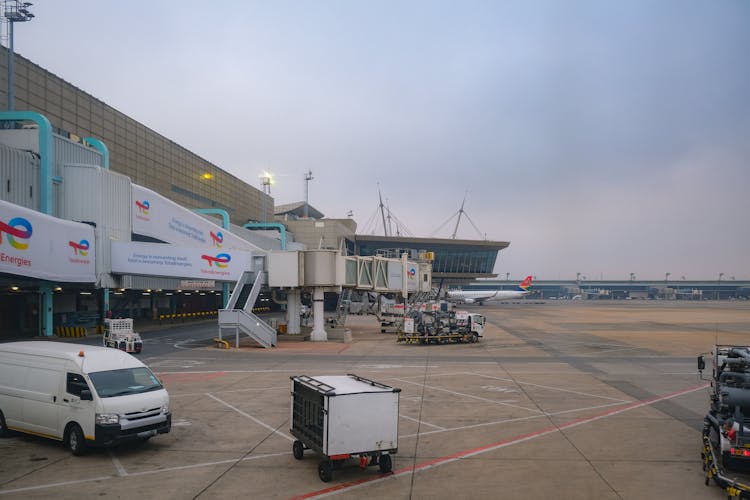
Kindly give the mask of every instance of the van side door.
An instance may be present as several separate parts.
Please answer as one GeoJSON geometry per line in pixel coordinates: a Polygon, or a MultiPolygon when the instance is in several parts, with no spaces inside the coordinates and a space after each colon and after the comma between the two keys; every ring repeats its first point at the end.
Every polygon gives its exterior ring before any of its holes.
{"type": "Polygon", "coordinates": [[[25,379],[23,384],[22,419],[19,429],[49,437],[61,439],[61,434],[59,430],[59,417],[58,394],[60,383],[60,371],[33,366],[25,368],[25,379]]]}
{"type": "Polygon", "coordinates": [[[94,428],[95,410],[94,400],[81,400],[81,392],[84,390],[92,391],[83,375],[73,372],[66,372],[65,389],[62,399],[62,403],[66,409],[63,426],[70,422],[77,422],[81,427],[87,439],[94,439],[95,427],[94,428]]]}

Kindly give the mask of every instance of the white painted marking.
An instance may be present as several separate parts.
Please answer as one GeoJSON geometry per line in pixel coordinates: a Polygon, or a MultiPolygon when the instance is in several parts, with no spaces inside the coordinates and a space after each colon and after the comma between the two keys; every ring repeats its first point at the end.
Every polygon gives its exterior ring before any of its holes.
{"type": "Polygon", "coordinates": [[[9,494],[42,489],[60,487],[90,482],[101,481],[112,479],[117,476],[101,476],[92,478],[45,484],[12,489],[0,490],[0,495],[9,494]]]}
{"type": "Polygon", "coordinates": [[[517,444],[530,441],[544,436],[604,419],[622,413],[693,392],[704,387],[693,389],[636,404],[602,415],[581,419],[528,435],[523,436],[488,447],[484,447],[471,452],[465,453],[459,456],[438,461],[422,466],[417,465],[417,469],[407,468],[397,471],[392,474],[360,483],[353,483],[335,490],[327,489],[315,496],[306,496],[306,498],[324,498],[359,489],[386,481],[394,480],[399,477],[411,475],[423,471],[439,467],[443,465],[459,461],[470,457],[479,455],[517,444]]]}
{"type": "Polygon", "coordinates": [[[487,391],[505,393],[516,393],[520,392],[517,389],[513,388],[506,387],[490,386],[481,386],[479,387],[487,391]]]}
{"type": "Polygon", "coordinates": [[[128,474],[124,466],[114,454],[110,449],[108,453],[116,470],[119,477],[123,477],[128,476],[128,474]]]}
{"type": "MultiPolygon", "coordinates": [[[[367,369],[378,370],[385,369],[408,368],[413,368],[424,369],[426,365],[402,365],[380,364],[375,364],[371,365],[359,365],[358,368],[367,369]]],[[[439,365],[431,365],[430,368],[435,368],[439,367],[439,365]]]]}
{"type": "MultiPolygon", "coordinates": [[[[136,472],[129,474],[130,477],[148,475],[174,471],[205,467],[212,467],[218,465],[255,460],[271,457],[290,455],[291,452],[276,453],[245,457],[240,459],[230,459],[219,461],[194,464],[136,472]]],[[[0,495],[58,487],[91,482],[102,481],[112,479],[119,476],[102,476],[85,479],[39,485],[13,489],[5,490],[0,490],[0,495]]]]}
{"type": "Polygon", "coordinates": [[[157,361],[149,365],[153,367],[164,368],[178,368],[187,369],[194,368],[198,365],[204,364],[204,362],[199,360],[190,360],[170,359],[166,359],[168,360],[157,361]]]}
{"type": "MultiPolygon", "coordinates": [[[[480,423],[457,427],[447,428],[443,431],[439,430],[420,432],[418,435],[422,436],[446,432],[459,431],[496,425],[523,421],[562,415],[566,414],[605,408],[627,404],[622,402],[610,403],[582,408],[578,408],[549,413],[545,413],[537,415],[533,415],[480,423]]],[[[412,438],[417,436],[417,434],[410,434],[406,435],[400,435],[399,438],[412,438]]]]}
{"type": "MultiPolygon", "coordinates": [[[[274,387],[252,388],[237,389],[227,390],[218,390],[213,392],[214,394],[233,393],[237,393],[259,391],[280,390],[285,389],[289,389],[289,386],[284,386],[282,387],[274,387]]],[[[169,394],[170,398],[175,397],[194,396],[205,395],[205,392],[193,393],[181,393],[175,394],[171,392],[169,394]]]]}
{"type": "Polygon", "coordinates": [[[393,379],[395,380],[406,383],[424,387],[428,389],[441,391],[452,394],[460,396],[478,400],[483,401],[494,404],[498,404],[517,408],[538,413],[543,413],[542,411],[535,409],[503,402],[499,401],[454,391],[424,384],[420,384],[413,382],[405,380],[399,379],[393,379]]]}
{"type": "Polygon", "coordinates": [[[207,396],[224,405],[249,419],[271,431],[276,434],[290,441],[294,441],[295,439],[279,431],[273,427],[267,424],[239,409],[215,396],[209,393],[206,393],[206,397],[207,396]]]}
{"type": "Polygon", "coordinates": [[[400,417],[417,423],[421,425],[425,425],[436,428],[442,430],[446,430],[446,428],[444,427],[433,424],[426,422],[410,417],[406,415],[399,415],[400,417]]]}
{"type": "Polygon", "coordinates": [[[183,418],[172,422],[172,426],[175,427],[190,426],[193,424],[188,420],[183,418]]]}
{"type": "Polygon", "coordinates": [[[556,387],[518,381],[516,380],[498,377],[483,374],[473,373],[465,373],[468,375],[493,379],[502,381],[515,383],[519,385],[527,385],[556,391],[576,394],[591,397],[621,402],[629,402],[632,400],[626,400],[605,396],[598,395],[556,387]]]}

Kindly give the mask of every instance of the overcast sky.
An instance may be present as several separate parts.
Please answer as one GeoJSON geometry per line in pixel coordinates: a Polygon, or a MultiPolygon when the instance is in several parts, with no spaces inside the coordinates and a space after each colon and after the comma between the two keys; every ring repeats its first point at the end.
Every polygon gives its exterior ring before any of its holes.
{"type": "Polygon", "coordinates": [[[255,1],[35,0],[33,22],[16,25],[15,48],[22,55],[254,186],[265,168],[277,176],[272,192],[277,204],[304,200],[304,173],[311,169],[310,203],[329,217],[344,217],[351,210],[361,232],[383,231],[368,222],[378,208],[378,186],[394,214],[414,236],[451,237],[456,220],[444,224],[459,208],[466,194],[465,210],[480,232],[464,219],[456,236],[512,242],[499,256],[495,271],[516,279],[531,273],[541,279],[573,279],[579,272],[591,279],[664,279],[719,279],[750,279],[750,3],[745,0],[575,1],[255,1]]]}

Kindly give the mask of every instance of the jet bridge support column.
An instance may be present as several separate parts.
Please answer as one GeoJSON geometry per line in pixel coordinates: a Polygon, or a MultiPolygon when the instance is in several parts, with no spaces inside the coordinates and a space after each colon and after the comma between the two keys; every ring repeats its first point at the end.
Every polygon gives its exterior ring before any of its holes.
{"type": "Polygon", "coordinates": [[[311,333],[311,341],[327,341],[327,333],[324,328],[324,287],[315,287],[313,293],[313,329],[311,333]]]}
{"type": "Polygon", "coordinates": [[[287,334],[297,335],[301,333],[300,322],[300,318],[301,292],[299,288],[293,288],[288,291],[287,296],[287,309],[286,313],[287,325],[287,334]]]}

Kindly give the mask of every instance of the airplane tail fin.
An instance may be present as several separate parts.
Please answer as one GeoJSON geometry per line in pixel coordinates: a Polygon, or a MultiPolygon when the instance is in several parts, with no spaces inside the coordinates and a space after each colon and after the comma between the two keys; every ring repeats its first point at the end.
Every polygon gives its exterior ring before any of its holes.
{"type": "Polygon", "coordinates": [[[533,276],[529,275],[521,282],[518,288],[521,291],[528,291],[532,284],[532,277],[533,276]]]}

